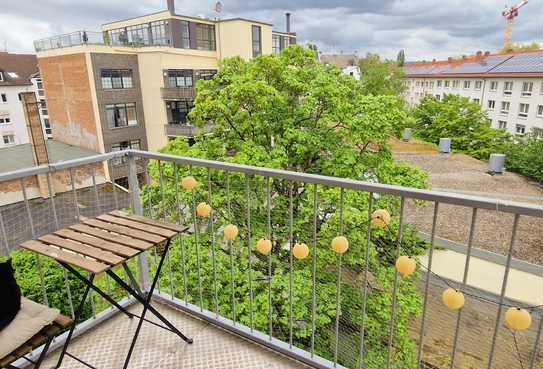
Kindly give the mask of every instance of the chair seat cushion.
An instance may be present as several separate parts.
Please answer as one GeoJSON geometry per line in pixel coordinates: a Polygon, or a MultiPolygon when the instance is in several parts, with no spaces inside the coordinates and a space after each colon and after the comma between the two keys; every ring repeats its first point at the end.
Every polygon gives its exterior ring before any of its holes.
{"type": "Polygon", "coordinates": [[[58,309],[54,309],[34,302],[23,297],[21,300],[21,308],[11,323],[4,328],[0,333],[0,358],[5,357],[26,342],[36,334],[44,327],[51,324],[57,317],[60,313],[58,309]]]}

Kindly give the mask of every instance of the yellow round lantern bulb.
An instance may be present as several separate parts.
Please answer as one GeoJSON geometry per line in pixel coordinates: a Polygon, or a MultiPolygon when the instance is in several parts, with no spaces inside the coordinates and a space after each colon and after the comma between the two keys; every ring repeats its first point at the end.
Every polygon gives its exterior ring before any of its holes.
{"type": "Polygon", "coordinates": [[[210,214],[212,209],[211,206],[204,202],[202,202],[198,204],[196,208],[197,215],[201,217],[209,217],[210,214]]]}
{"type": "Polygon", "coordinates": [[[272,248],[272,242],[268,239],[262,239],[258,240],[256,245],[257,251],[264,255],[265,255],[269,254],[272,248]]]}
{"type": "Polygon", "coordinates": [[[331,245],[331,249],[335,252],[339,254],[342,254],[346,252],[349,247],[349,243],[346,237],[342,236],[337,236],[332,240],[331,245]]]}
{"type": "Polygon", "coordinates": [[[442,296],[442,300],[445,305],[450,309],[453,310],[457,310],[463,307],[465,302],[465,298],[462,292],[459,291],[452,288],[448,288],[443,292],[442,296]]]}
{"type": "Polygon", "coordinates": [[[530,327],[532,320],[530,312],[525,309],[512,307],[507,310],[505,316],[505,321],[509,327],[515,330],[524,330],[530,327]]]}
{"type": "Polygon", "coordinates": [[[413,274],[416,269],[416,263],[414,259],[410,257],[406,256],[401,256],[396,260],[395,267],[396,265],[396,269],[402,276],[403,277],[407,277],[412,274],[413,274]]]}
{"type": "Polygon", "coordinates": [[[378,209],[373,212],[371,218],[371,225],[376,228],[382,229],[389,225],[391,221],[391,217],[389,212],[387,210],[383,209],[378,209]]]}
{"type": "Polygon", "coordinates": [[[304,243],[296,243],[292,249],[292,253],[294,257],[300,260],[305,259],[309,254],[309,250],[308,246],[304,243]]]}
{"type": "Polygon", "coordinates": [[[183,188],[187,190],[191,190],[195,188],[197,183],[194,177],[190,176],[186,176],[188,177],[184,177],[181,182],[183,188]]]}
{"type": "Polygon", "coordinates": [[[237,226],[232,224],[228,224],[224,229],[224,235],[227,240],[231,241],[235,239],[238,235],[239,231],[237,226]]]}

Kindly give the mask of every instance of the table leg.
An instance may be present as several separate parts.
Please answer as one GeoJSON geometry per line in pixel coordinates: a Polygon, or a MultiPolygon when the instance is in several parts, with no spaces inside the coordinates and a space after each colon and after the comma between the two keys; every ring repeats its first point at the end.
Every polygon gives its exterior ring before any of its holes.
{"type": "Polygon", "coordinates": [[[34,365],[34,367],[35,369],[39,369],[45,357],[54,338],[55,337],[50,337],[46,342],[42,350],[38,359],[34,365]]]}
{"type": "Polygon", "coordinates": [[[93,280],[94,280],[95,274],[91,274],[88,279],[83,278],[88,282],[82,298],[78,307],[74,315],[74,319],[72,323],[67,337],[58,360],[56,368],[60,368],[68,346],[70,342],[75,328],[78,320],[83,310],[85,301],[91,288],[93,280]]]}

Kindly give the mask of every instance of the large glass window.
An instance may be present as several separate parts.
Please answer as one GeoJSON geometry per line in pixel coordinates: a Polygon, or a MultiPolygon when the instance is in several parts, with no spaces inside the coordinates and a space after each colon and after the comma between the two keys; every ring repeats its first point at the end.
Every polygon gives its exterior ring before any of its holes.
{"type": "Polygon", "coordinates": [[[198,23],[196,26],[196,43],[197,49],[202,50],[216,50],[215,37],[215,29],[213,25],[198,23]]]}
{"type": "Polygon", "coordinates": [[[114,45],[126,45],[128,42],[126,31],[123,27],[119,29],[114,29],[109,31],[110,44],[114,45]]]}
{"type": "Polygon", "coordinates": [[[102,89],[116,89],[131,88],[133,87],[132,76],[132,70],[122,70],[102,69],[101,72],[102,89]]]}
{"type": "Polygon", "coordinates": [[[170,87],[193,87],[193,74],[192,70],[168,70],[168,82],[170,87]]]}
{"type": "Polygon", "coordinates": [[[280,35],[273,35],[272,38],[272,50],[274,55],[279,55],[281,51],[280,35]]]}
{"type": "Polygon", "coordinates": [[[121,104],[110,104],[105,106],[108,125],[109,128],[117,128],[130,126],[134,126],[138,125],[136,111],[136,107],[135,103],[123,103],[121,104]]]}
{"type": "Polygon", "coordinates": [[[252,53],[253,57],[256,57],[262,54],[261,35],[261,28],[260,26],[252,25],[252,53]]]}
{"type": "Polygon", "coordinates": [[[168,29],[168,21],[157,21],[155,22],[151,22],[150,25],[152,41],[152,45],[169,45],[170,41],[168,29]]]}
{"type": "Polygon", "coordinates": [[[189,22],[187,21],[181,21],[181,47],[186,49],[190,48],[190,35],[189,22]]]}
{"type": "Polygon", "coordinates": [[[523,82],[522,93],[521,91],[521,96],[526,97],[533,95],[532,94],[533,86],[533,82],[523,82]]]}
{"type": "Polygon", "coordinates": [[[188,115],[192,107],[190,101],[171,101],[167,103],[167,107],[170,111],[170,119],[169,124],[188,124],[188,115]]]}
{"type": "Polygon", "coordinates": [[[149,24],[142,24],[138,25],[126,27],[127,37],[129,43],[136,46],[141,45],[150,45],[149,30],[149,24]]]}
{"type": "MultiPolygon", "coordinates": [[[[141,144],[139,139],[137,140],[123,141],[118,143],[112,144],[111,147],[110,151],[113,152],[131,149],[140,150],[141,148],[141,144]]],[[[126,157],[121,157],[119,158],[115,158],[111,160],[112,164],[114,165],[118,165],[122,164],[126,161],[126,157]]]]}

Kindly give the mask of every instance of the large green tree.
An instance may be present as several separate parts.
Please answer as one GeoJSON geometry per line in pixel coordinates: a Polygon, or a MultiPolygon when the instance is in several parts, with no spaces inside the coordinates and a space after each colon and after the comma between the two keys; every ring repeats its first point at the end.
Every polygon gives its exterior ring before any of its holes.
{"type": "MultiPolygon", "coordinates": [[[[196,218],[196,236],[188,237],[172,250],[171,273],[164,273],[160,286],[167,291],[170,285],[176,295],[264,332],[268,332],[268,257],[255,252],[255,241],[263,237],[270,237],[273,244],[271,255],[271,292],[274,337],[288,342],[292,322],[293,344],[304,349],[311,349],[312,323],[316,324],[314,346],[316,354],[332,359],[334,355],[337,280],[341,274],[340,335],[339,362],[349,367],[359,367],[360,332],[362,323],[363,283],[364,267],[369,263],[370,271],[367,313],[365,320],[365,362],[368,368],[381,368],[385,365],[392,298],[393,268],[399,199],[389,196],[376,198],[375,208],[385,208],[395,215],[389,228],[374,231],[369,250],[369,259],[365,259],[369,193],[347,191],[304,183],[200,168],[164,163],[151,165],[152,184],[142,193],[146,208],[156,216],[193,224],[194,203],[209,201],[214,209],[210,219],[196,218]],[[294,260],[292,275],[290,271],[290,211],[292,205],[292,242],[305,242],[310,248],[310,257],[300,261],[294,260]],[[350,240],[350,248],[342,259],[342,274],[338,273],[338,257],[330,248],[330,242],[337,234],[343,234],[350,240]],[[201,183],[193,193],[176,187],[175,178],[181,179],[191,173],[201,183]],[[230,245],[223,240],[222,229],[228,223],[236,224],[240,230],[239,237],[230,245]],[[271,216],[269,224],[267,214],[268,184],[271,216]],[[313,317],[313,289],[316,295],[316,309],[313,317]],[[293,283],[291,306],[289,296],[291,275],[293,283]],[[317,274],[312,275],[314,254],[317,274]]],[[[170,154],[355,179],[363,179],[392,184],[425,187],[426,177],[424,173],[405,164],[393,161],[387,140],[407,117],[402,100],[394,96],[365,95],[363,86],[334,67],[320,64],[312,50],[293,45],[277,56],[260,56],[248,62],[236,57],[224,60],[218,73],[211,81],[198,81],[196,101],[190,115],[191,121],[198,126],[213,123],[213,133],[196,137],[192,145],[182,138],[171,141],[162,151],[170,154]]],[[[413,368],[415,348],[408,335],[408,320],[420,312],[420,299],[412,279],[400,279],[398,286],[398,307],[393,349],[395,368],[413,368]]],[[[416,241],[413,230],[407,227],[402,245],[406,253],[412,254],[423,251],[423,246],[416,241]]]]}
{"type": "Polygon", "coordinates": [[[405,91],[405,87],[403,79],[405,75],[400,62],[402,59],[398,55],[398,61],[390,60],[384,60],[377,54],[368,53],[365,58],[361,58],[359,61],[361,76],[361,81],[364,93],[368,94],[379,95],[392,95],[399,96],[405,91]]]}

